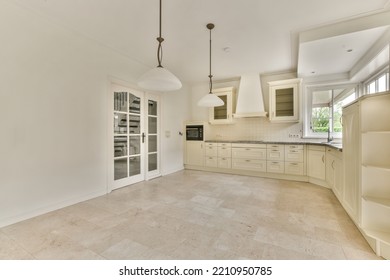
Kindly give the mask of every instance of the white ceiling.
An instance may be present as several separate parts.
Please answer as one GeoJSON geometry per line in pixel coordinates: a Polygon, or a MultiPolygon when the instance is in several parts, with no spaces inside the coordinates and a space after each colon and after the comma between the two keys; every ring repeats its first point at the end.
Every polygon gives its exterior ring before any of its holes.
{"type": "Polygon", "coordinates": [[[309,77],[315,75],[329,75],[337,73],[345,73],[350,71],[363,55],[365,55],[372,45],[388,30],[388,26],[374,28],[360,31],[308,42],[300,44],[299,51],[299,55],[298,70],[301,77],[309,77]]]}
{"type": "MultiPolygon", "coordinates": [[[[165,39],[163,46],[163,65],[174,73],[184,82],[194,83],[208,80],[209,62],[209,32],[205,25],[210,22],[215,23],[215,28],[212,32],[213,65],[212,70],[215,80],[233,78],[248,73],[269,73],[296,70],[298,66],[298,36],[301,31],[363,15],[384,11],[390,9],[389,0],[297,0],[293,1],[283,0],[163,0],[163,16],[162,35],[165,39]],[[229,53],[223,50],[229,47],[229,53]]],[[[157,63],[156,54],[157,48],[159,0],[12,0],[48,19],[54,23],[73,30],[99,43],[109,47],[139,62],[147,67],[155,67],[157,63]]],[[[380,35],[380,30],[374,34],[367,35],[372,41],[380,35]]],[[[324,56],[315,62],[325,64],[330,61],[324,56]]],[[[315,65],[307,66],[310,71],[320,69],[315,65]]],[[[311,55],[306,59],[312,59],[311,55]]]]}

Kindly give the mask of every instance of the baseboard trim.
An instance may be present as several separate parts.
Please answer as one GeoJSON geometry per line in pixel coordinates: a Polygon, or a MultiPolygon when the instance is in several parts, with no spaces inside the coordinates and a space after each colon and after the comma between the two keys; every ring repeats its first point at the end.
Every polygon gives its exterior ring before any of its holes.
{"type": "Polygon", "coordinates": [[[102,191],[96,192],[90,194],[75,198],[66,200],[50,205],[43,207],[38,208],[28,212],[18,215],[4,218],[0,220],[0,228],[11,225],[16,223],[48,213],[56,210],[76,204],[82,202],[101,196],[106,194],[106,191],[102,191]]]}

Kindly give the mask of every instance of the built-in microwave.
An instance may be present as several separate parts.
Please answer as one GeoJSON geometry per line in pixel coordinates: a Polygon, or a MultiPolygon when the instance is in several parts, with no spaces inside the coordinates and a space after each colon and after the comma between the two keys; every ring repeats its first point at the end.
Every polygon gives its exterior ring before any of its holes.
{"type": "Polygon", "coordinates": [[[203,141],[203,125],[186,125],[186,140],[189,141],[203,141]]]}

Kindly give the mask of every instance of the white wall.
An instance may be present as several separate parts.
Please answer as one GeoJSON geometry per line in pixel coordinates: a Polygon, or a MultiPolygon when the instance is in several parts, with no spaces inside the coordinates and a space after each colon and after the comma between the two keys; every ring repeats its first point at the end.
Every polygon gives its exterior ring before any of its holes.
{"type": "MultiPolygon", "coordinates": [[[[2,1],[0,5],[0,133],[0,227],[51,210],[106,193],[107,189],[107,99],[110,82],[108,77],[114,77],[135,85],[135,81],[147,68],[72,31],[67,30],[13,4],[2,1]]],[[[162,168],[167,174],[171,170],[178,170],[182,164],[182,153],[181,138],[174,135],[182,122],[187,118],[188,92],[184,86],[182,92],[162,98],[163,115],[162,130],[172,130],[172,136],[162,141],[162,168]],[[174,95],[179,95],[173,102],[174,95]]]]}
{"type": "Polygon", "coordinates": [[[190,89],[184,85],[182,89],[176,92],[166,93],[162,95],[162,120],[161,131],[161,144],[164,149],[162,150],[161,161],[162,170],[161,171],[163,175],[178,171],[184,168],[183,162],[184,138],[185,138],[184,121],[190,119],[190,93],[189,95],[190,89]]]}

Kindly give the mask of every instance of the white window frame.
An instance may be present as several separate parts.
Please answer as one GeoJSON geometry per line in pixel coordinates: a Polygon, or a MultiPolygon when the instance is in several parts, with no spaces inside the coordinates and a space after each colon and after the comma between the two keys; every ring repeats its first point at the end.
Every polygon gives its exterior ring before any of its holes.
{"type": "MultiPolygon", "coordinates": [[[[314,138],[325,139],[329,136],[327,132],[313,132],[311,129],[312,104],[312,97],[314,91],[325,90],[331,90],[336,88],[338,89],[342,88],[346,89],[352,87],[356,88],[355,95],[356,100],[359,96],[359,88],[358,84],[354,83],[350,84],[320,84],[306,85],[304,92],[304,101],[305,103],[303,115],[303,128],[304,134],[303,138],[314,138]]],[[[332,132],[332,137],[336,139],[342,139],[342,132],[332,132]]]]}
{"type": "Polygon", "coordinates": [[[363,82],[364,88],[364,95],[380,93],[378,90],[378,82],[379,78],[383,76],[385,74],[387,74],[386,79],[386,90],[384,91],[388,91],[390,90],[389,79],[390,74],[389,73],[389,66],[385,66],[385,67],[381,69],[373,75],[363,82]],[[368,86],[375,81],[375,92],[371,93],[368,92],[368,86]]]}

